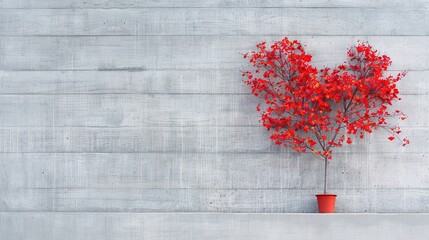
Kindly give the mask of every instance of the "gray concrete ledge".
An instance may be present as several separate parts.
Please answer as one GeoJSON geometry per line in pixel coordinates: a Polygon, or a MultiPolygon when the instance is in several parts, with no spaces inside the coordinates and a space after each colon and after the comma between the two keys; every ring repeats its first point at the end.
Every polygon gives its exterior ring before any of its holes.
{"type": "Polygon", "coordinates": [[[345,240],[396,239],[401,240],[408,239],[419,240],[428,239],[429,233],[429,213],[403,214],[333,214],[329,215],[313,214],[255,214],[179,213],[108,213],[86,212],[2,212],[0,216],[0,239],[17,240],[24,239],[39,240],[103,240],[124,239],[197,240],[221,239],[225,240],[280,239],[296,239],[303,240],[307,239],[330,240],[338,239],[345,240]]]}

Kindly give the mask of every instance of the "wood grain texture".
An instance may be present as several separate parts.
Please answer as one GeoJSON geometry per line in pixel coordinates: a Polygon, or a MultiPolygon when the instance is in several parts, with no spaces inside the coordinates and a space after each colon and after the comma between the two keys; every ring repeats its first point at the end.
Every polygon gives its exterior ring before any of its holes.
{"type": "Polygon", "coordinates": [[[49,8],[69,8],[73,9],[88,8],[102,9],[107,8],[131,9],[140,8],[250,8],[323,8],[410,8],[425,8],[429,7],[427,0],[413,0],[409,1],[395,0],[378,0],[380,1],[364,0],[357,1],[351,0],[302,0],[298,1],[278,0],[213,0],[209,1],[191,0],[178,1],[172,0],[149,0],[145,1],[133,0],[94,0],[90,1],[82,0],[64,0],[60,1],[52,0],[18,0],[14,1],[6,0],[0,0],[0,8],[26,8],[30,9],[49,8]]]}
{"type": "MultiPolygon", "coordinates": [[[[151,152],[160,154],[170,152],[182,153],[189,152],[205,152],[222,154],[228,152],[262,153],[267,152],[278,152],[279,148],[268,140],[269,133],[261,127],[196,127],[167,127],[116,128],[100,127],[36,127],[0,128],[0,151],[7,153],[53,153],[70,152],[77,153],[81,152],[92,153],[151,152]]],[[[418,144],[412,144],[404,148],[397,142],[387,141],[388,133],[381,131],[376,135],[374,134],[354,145],[350,145],[336,150],[338,152],[365,152],[369,154],[384,152],[399,153],[427,153],[429,149],[420,147],[429,144],[429,129],[416,127],[402,127],[402,134],[418,144]]]]}
{"type": "MultiPolygon", "coordinates": [[[[281,189],[320,190],[322,186],[323,168],[323,161],[310,154],[282,153],[264,153],[255,155],[250,153],[228,153],[222,154],[208,153],[66,153],[3,153],[0,162],[2,170],[0,177],[0,187],[7,189],[84,189],[189,189],[240,189],[244,190],[261,189],[281,189]]],[[[361,189],[408,188],[429,190],[429,164],[426,153],[413,154],[405,153],[374,153],[370,155],[360,152],[356,153],[339,153],[334,155],[334,159],[329,165],[329,189],[361,189]],[[373,171],[383,167],[383,171],[373,171]]]]}
{"type": "MultiPolygon", "coordinates": [[[[214,127],[225,127],[246,126],[262,127],[259,121],[260,115],[255,109],[259,100],[252,95],[233,95],[179,94],[81,94],[61,95],[49,94],[47,95],[0,95],[0,111],[4,113],[0,117],[0,125],[4,127],[142,127],[203,127],[207,126],[214,127]]],[[[428,127],[429,107],[424,103],[429,102],[429,95],[403,95],[401,101],[394,102],[391,110],[402,109],[409,116],[405,122],[394,118],[387,121],[402,126],[428,127]]]]}
{"type": "MultiPolygon", "coordinates": [[[[164,94],[231,94],[250,94],[249,87],[244,85],[240,70],[229,69],[165,70],[150,70],[134,71],[131,69],[128,71],[99,71],[95,70],[83,71],[0,71],[0,94],[48,94],[52,95],[73,94],[164,94]]],[[[398,86],[401,95],[420,95],[429,94],[429,80],[428,82],[429,71],[408,71],[406,78],[399,82],[398,86]]],[[[399,71],[389,71],[388,74],[396,75],[399,71]]]]}
{"type": "Polygon", "coordinates": [[[25,239],[29,236],[34,240],[79,240],[83,239],[102,240],[112,240],[125,239],[134,240],[147,239],[170,240],[192,240],[209,239],[242,240],[253,239],[264,240],[290,239],[311,240],[316,238],[322,240],[338,239],[359,240],[377,240],[381,239],[400,240],[411,238],[416,239],[424,239],[429,233],[426,223],[429,219],[428,214],[331,214],[327,215],[305,214],[229,214],[195,213],[190,214],[176,213],[159,213],[155,214],[147,213],[136,214],[120,213],[14,213],[0,213],[0,237],[7,239],[25,239]]]}
{"type": "Polygon", "coordinates": [[[18,213],[0,213],[0,237],[6,236],[13,239],[26,239],[28,235],[34,240],[54,240],[58,239],[69,240],[91,239],[96,240],[116,240],[121,239],[138,240],[142,239],[181,240],[218,239],[230,240],[265,239],[265,240],[290,239],[311,240],[316,238],[322,240],[339,239],[358,240],[362,239],[369,240],[388,239],[392,240],[415,239],[424,239],[429,233],[426,223],[429,219],[428,214],[331,214],[327,215],[305,214],[230,214],[196,213],[189,214],[177,213],[140,214],[102,213],[18,213]]]}
{"type": "MultiPolygon", "coordinates": [[[[2,70],[81,70],[129,70],[140,71],[158,69],[170,70],[191,69],[239,70],[247,66],[241,54],[255,49],[255,44],[264,40],[270,41],[282,39],[278,36],[273,37],[229,36],[138,36],[70,37],[0,37],[0,51],[1,57],[0,66],[2,70]]],[[[333,66],[343,63],[346,59],[347,49],[360,40],[369,42],[382,53],[387,53],[393,60],[391,70],[429,70],[429,36],[410,36],[364,37],[339,36],[334,38],[325,36],[308,37],[298,37],[306,45],[307,51],[313,55],[313,62],[315,66],[333,66]]]]}
{"type": "Polygon", "coordinates": [[[230,9],[190,8],[162,8],[160,9],[101,9],[79,9],[71,10],[67,9],[47,10],[0,10],[0,28],[5,35],[237,35],[241,36],[250,35],[309,35],[313,36],[324,35],[429,35],[429,8],[398,9],[384,8],[377,9],[353,8],[299,8],[283,9],[275,8],[257,9],[251,8],[247,9],[239,8],[230,9]]]}
{"type": "MultiPolygon", "coordinates": [[[[339,65],[346,59],[346,50],[358,40],[367,41],[382,53],[392,57],[392,73],[407,69],[408,75],[399,84],[402,100],[397,106],[410,116],[403,124],[403,136],[410,138],[412,144],[405,148],[398,143],[387,141],[387,133],[381,132],[337,151],[330,165],[329,189],[338,195],[337,212],[429,212],[429,127],[428,123],[429,113],[429,4],[427,0],[401,1],[304,0],[300,1],[220,0],[209,1],[63,0],[0,0],[0,211],[14,212],[10,215],[0,214],[0,239],[26,238],[45,235],[46,239],[58,239],[59,229],[71,234],[60,235],[75,239],[115,239],[112,228],[118,227],[124,235],[142,236],[131,227],[152,221],[163,228],[171,228],[169,218],[135,217],[119,226],[111,216],[97,220],[97,214],[51,217],[46,211],[125,212],[131,216],[136,212],[267,212],[316,212],[315,194],[322,190],[322,165],[309,154],[298,155],[289,149],[280,149],[268,141],[268,132],[260,126],[255,110],[256,100],[242,82],[240,71],[248,66],[240,54],[253,50],[258,42],[279,40],[285,35],[303,42],[317,67],[339,65]],[[15,212],[46,212],[27,221],[15,212]],[[46,235],[36,223],[54,225],[46,235]],[[85,225],[90,237],[76,231],[80,224],[85,225]],[[16,231],[9,226],[29,226],[30,231],[16,231]]],[[[178,236],[176,232],[154,231],[143,236],[149,239],[160,239],[178,236]]],[[[192,221],[199,218],[183,219],[179,216],[176,220],[192,221]]],[[[219,238],[208,233],[204,239],[219,238]]],[[[214,221],[236,221],[221,218],[214,221]]],[[[384,239],[401,235],[394,233],[384,239]]]]}
{"type": "MultiPolygon", "coordinates": [[[[112,188],[108,189],[60,188],[40,188],[38,189],[1,189],[2,199],[0,206],[1,212],[125,212],[129,214],[139,212],[213,212],[232,213],[236,212],[253,213],[280,213],[284,212],[299,213],[317,213],[317,204],[315,194],[320,194],[322,190],[290,189],[190,189],[136,189],[132,188],[126,189],[112,188]]],[[[329,191],[338,195],[335,211],[341,213],[354,213],[377,212],[391,213],[412,212],[428,212],[429,190],[425,189],[400,188],[360,189],[339,189],[333,188],[329,191]]]]}

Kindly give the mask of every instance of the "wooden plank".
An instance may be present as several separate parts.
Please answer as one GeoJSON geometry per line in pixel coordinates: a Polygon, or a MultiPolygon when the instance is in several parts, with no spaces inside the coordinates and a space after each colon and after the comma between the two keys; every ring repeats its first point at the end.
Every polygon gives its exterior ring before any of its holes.
{"type": "Polygon", "coordinates": [[[108,95],[104,94],[90,95],[52,95],[0,95],[0,110],[4,113],[0,117],[0,126],[24,127],[39,126],[53,127],[80,126],[111,127],[172,126],[247,126],[252,125],[261,126],[258,122],[259,115],[256,111],[257,99],[249,95],[165,95],[161,94],[153,95],[124,95],[120,94],[108,95]]]}
{"type": "MultiPolygon", "coordinates": [[[[255,49],[255,43],[265,40],[277,40],[281,37],[193,36],[148,36],[142,37],[120,36],[102,37],[1,37],[0,53],[2,57],[0,63],[0,68],[4,70],[129,70],[140,71],[156,69],[174,70],[181,69],[222,69],[241,70],[247,65],[240,53],[255,49]]],[[[346,58],[346,49],[355,43],[359,39],[368,41],[382,53],[387,53],[392,57],[393,63],[391,70],[429,70],[429,37],[356,37],[340,36],[335,38],[318,36],[320,37],[298,37],[301,41],[307,45],[307,51],[314,55],[313,62],[315,66],[334,66],[343,62],[346,58]]]]}
{"type": "MultiPolygon", "coordinates": [[[[41,189],[0,189],[0,211],[5,212],[15,211],[34,212],[44,211],[73,212],[126,212],[131,213],[144,212],[241,212],[284,213],[288,212],[295,213],[317,213],[317,205],[315,195],[321,192],[321,190],[277,189],[236,189],[232,190],[224,189],[132,189],[41,189]]],[[[338,194],[336,207],[336,211],[346,213],[363,213],[373,212],[382,213],[415,212],[428,212],[429,190],[425,189],[396,189],[380,188],[378,189],[331,189],[332,193],[338,194]]]]}
{"type": "Polygon", "coordinates": [[[0,0],[0,8],[30,8],[34,9],[43,8],[70,8],[74,9],[87,8],[149,8],[233,8],[297,8],[303,7],[326,8],[392,8],[396,7],[401,8],[422,8],[429,7],[428,1],[424,0],[403,1],[401,0],[378,0],[380,1],[364,0],[357,1],[351,0],[303,0],[299,1],[275,0],[215,0],[207,1],[191,0],[181,1],[167,0],[147,1],[125,0],[94,0],[90,1],[82,0],[64,0],[60,1],[54,0],[18,0],[14,1],[4,0],[0,0]]]}
{"type": "MultiPolygon", "coordinates": [[[[0,115],[0,126],[5,127],[131,127],[146,127],[157,126],[174,127],[235,126],[262,126],[259,122],[260,116],[255,109],[259,100],[251,95],[224,95],[176,94],[172,95],[166,94],[112,94],[87,94],[59,95],[53,94],[51,95],[0,95],[0,111],[4,114],[0,115]]],[[[412,126],[425,127],[429,126],[427,121],[429,109],[429,95],[403,95],[402,100],[394,103],[393,109],[402,109],[409,116],[406,122],[393,119],[389,123],[397,123],[403,126],[412,126]]]]}
{"type": "MultiPolygon", "coordinates": [[[[216,69],[199,69],[195,70],[158,70],[136,71],[0,71],[0,94],[51,94],[55,95],[62,94],[246,94],[250,93],[249,88],[243,84],[240,70],[216,69]]],[[[409,71],[404,79],[398,83],[398,87],[402,95],[420,95],[429,94],[429,82],[427,78],[429,71],[409,71]]],[[[399,72],[391,71],[388,74],[396,74],[399,72]]]]}
{"type": "MultiPolygon", "coordinates": [[[[126,71],[4,71],[0,72],[0,94],[8,93],[25,94],[25,93],[34,94],[44,93],[51,94],[86,94],[90,93],[99,94],[111,93],[118,94],[175,94],[179,93],[202,94],[220,94],[249,93],[249,89],[244,86],[240,70],[228,70],[203,69],[199,70],[168,70],[126,71]]],[[[412,72],[418,75],[413,77],[413,81],[419,81],[425,75],[418,72],[412,72]]],[[[420,85],[424,90],[426,82],[422,81],[420,85]]],[[[419,90],[416,86],[416,90],[412,90],[412,94],[419,90]]]]}
{"type": "Polygon", "coordinates": [[[169,240],[189,240],[212,239],[237,240],[249,240],[264,239],[268,240],[287,239],[294,239],[307,240],[318,239],[322,240],[343,239],[355,240],[359,239],[372,240],[387,239],[392,240],[415,239],[425,239],[429,232],[427,225],[429,214],[247,214],[173,213],[152,214],[144,213],[133,214],[119,213],[24,213],[14,212],[12,213],[0,213],[0,221],[5,224],[0,225],[0,236],[5,239],[26,239],[29,235],[34,240],[78,240],[82,239],[103,240],[125,239],[134,240],[146,239],[169,240]]]}
{"type": "MultiPolygon", "coordinates": [[[[72,189],[130,189],[244,189],[248,190],[261,189],[279,189],[322,190],[324,163],[311,154],[283,153],[258,154],[238,153],[215,154],[211,153],[121,153],[98,154],[64,153],[3,153],[0,162],[2,170],[0,176],[0,186],[4,189],[40,189],[51,188],[67,190],[72,189]]],[[[371,153],[361,152],[357,153],[337,153],[329,166],[328,189],[378,189],[382,188],[395,189],[413,188],[418,189],[429,189],[429,164],[427,154],[393,153],[371,153]]]]}
{"type": "Polygon", "coordinates": [[[145,213],[132,214],[122,213],[26,213],[12,212],[10,213],[0,213],[0,221],[4,224],[0,225],[0,236],[4,239],[25,239],[29,236],[34,240],[79,240],[83,239],[100,240],[113,240],[122,239],[135,240],[146,239],[169,240],[190,240],[213,239],[236,240],[249,240],[264,239],[268,240],[289,239],[311,240],[316,239],[324,240],[339,239],[355,240],[359,239],[372,240],[387,239],[392,240],[415,239],[425,239],[429,233],[427,226],[429,219],[428,213],[420,214],[237,214],[189,213],[159,213],[155,214],[145,213]]]}
{"type": "MultiPolygon", "coordinates": [[[[105,128],[83,127],[67,128],[53,127],[39,128],[35,127],[25,128],[0,128],[0,151],[4,153],[33,153],[42,152],[51,153],[72,152],[79,153],[83,152],[90,153],[113,153],[128,152],[132,153],[145,152],[159,153],[170,152],[180,153],[191,152],[211,152],[215,153],[234,152],[260,153],[265,152],[278,152],[279,148],[268,141],[268,132],[261,127],[176,127],[152,127],[130,128],[105,128]]],[[[400,143],[387,141],[388,133],[381,130],[377,135],[371,135],[358,143],[336,150],[337,152],[398,153],[427,153],[429,149],[422,147],[429,143],[429,128],[403,127],[403,136],[409,137],[413,143],[403,148],[400,143]]]]}
{"type": "Polygon", "coordinates": [[[144,35],[232,35],[236,36],[257,35],[309,35],[313,36],[322,35],[349,35],[353,36],[358,35],[419,35],[424,36],[429,34],[429,8],[421,8],[406,9],[378,8],[288,8],[284,9],[274,8],[239,8],[221,9],[199,8],[167,8],[153,9],[58,9],[54,11],[47,9],[30,10],[28,9],[0,10],[0,27],[3,35],[144,35]]]}

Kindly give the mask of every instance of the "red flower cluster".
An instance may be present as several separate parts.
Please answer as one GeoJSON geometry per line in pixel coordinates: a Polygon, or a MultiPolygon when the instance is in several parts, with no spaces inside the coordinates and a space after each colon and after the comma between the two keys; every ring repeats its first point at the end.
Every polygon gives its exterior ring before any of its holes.
{"type": "MultiPolygon", "coordinates": [[[[370,133],[380,128],[386,129],[392,134],[388,140],[394,140],[401,131],[398,127],[391,127],[387,122],[390,117],[398,117],[403,120],[406,116],[398,110],[391,111],[388,107],[395,100],[400,100],[396,83],[406,74],[403,72],[397,75],[384,77],[383,74],[391,64],[390,58],[385,55],[381,55],[369,45],[360,43],[347,51],[348,61],[334,69],[326,68],[319,70],[310,64],[312,56],[306,53],[300,42],[286,38],[276,42],[268,49],[264,41],[256,46],[259,50],[244,54],[244,58],[248,58],[254,70],[244,72],[245,82],[251,86],[252,94],[263,98],[265,104],[262,110],[259,103],[256,110],[262,113],[261,122],[265,128],[273,130],[270,138],[278,145],[290,146],[298,152],[305,152],[309,150],[315,154],[324,158],[332,159],[332,147],[341,147],[344,143],[351,144],[353,139],[348,136],[356,135],[363,139],[366,133],[370,133]]],[[[410,142],[405,138],[401,140],[404,146],[410,142]]]]}

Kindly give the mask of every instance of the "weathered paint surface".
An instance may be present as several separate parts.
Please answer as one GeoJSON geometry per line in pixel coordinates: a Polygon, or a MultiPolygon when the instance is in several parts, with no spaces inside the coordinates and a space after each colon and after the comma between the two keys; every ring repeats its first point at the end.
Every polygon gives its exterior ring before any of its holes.
{"type": "MultiPolygon", "coordinates": [[[[337,207],[338,212],[429,212],[429,63],[429,5],[427,0],[405,1],[353,1],[349,0],[261,1],[251,0],[217,1],[158,1],[0,0],[0,212],[173,212],[250,212],[267,213],[316,211],[315,194],[322,190],[322,163],[308,154],[298,155],[286,149],[279,150],[268,141],[266,131],[260,127],[255,110],[256,101],[242,81],[240,71],[245,64],[239,53],[252,50],[257,42],[289,36],[302,40],[313,55],[316,66],[340,64],[346,57],[346,49],[358,39],[365,40],[393,58],[392,73],[408,69],[408,75],[399,86],[404,99],[398,104],[410,117],[400,125],[413,144],[406,148],[388,141],[382,132],[337,152],[330,166],[329,189],[339,195],[337,207]]],[[[146,233],[154,239],[168,239],[184,230],[173,223],[184,220],[191,223],[189,230],[197,232],[185,239],[197,239],[204,232],[194,225],[197,217],[189,215],[118,215],[86,214],[25,214],[3,213],[0,217],[0,239],[25,239],[23,228],[29,229],[27,233],[41,236],[47,232],[37,232],[46,225],[52,226],[46,239],[58,239],[58,233],[63,230],[70,233],[60,239],[80,239],[72,233],[87,223],[93,223],[94,229],[87,228],[90,239],[115,239],[97,233],[112,226],[112,234],[136,234],[129,239],[137,239],[145,230],[135,229],[139,226],[147,227],[166,220],[166,224],[146,233]],[[169,227],[173,227],[168,236],[154,236],[169,227]],[[130,232],[121,220],[131,222],[130,232]]],[[[261,223],[269,229],[297,223],[288,216],[272,216],[258,215],[252,220],[245,216],[207,215],[205,227],[227,230],[235,227],[251,236],[261,223]]],[[[367,219],[392,232],[389,239],[408,233],[407,225],[421,220],[428,221],[427,216],[388,217],[376,215],[367,219]]],[[[359,225],[368,223],[353,216],[332,216],[339,221],[332,231],[346,238],[362,230],[359,225]],[[346,234],[345,228],[358,224],[358,229],[346,234]]],[[[301,222],[320,220],[299,216],[301,222]]],[[[426,230],[420,229],[415,234],[423,234],[426,230]]]]}
{"type": "Polygon", "coordinates": [[[377,240],[382,239],[397,240],[412,239],[425,240],[429,234],[428,224],[429,220],[429,214],[338,214],[330,215],[308,214],[252,214],[168,213],[163,214],[157,213],[136,214],[126,213],[0,213],[0,239],[63,240],[79,240],[83,239],[100,240],[112,240],[121,239],[138,240],[145,239],[168,240],[199,240],[212,239],[235,240],[267,240],[290,239],[311,240],[315,239],[326,240],[338,239],[357,240],[377,240]]]}

